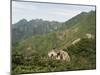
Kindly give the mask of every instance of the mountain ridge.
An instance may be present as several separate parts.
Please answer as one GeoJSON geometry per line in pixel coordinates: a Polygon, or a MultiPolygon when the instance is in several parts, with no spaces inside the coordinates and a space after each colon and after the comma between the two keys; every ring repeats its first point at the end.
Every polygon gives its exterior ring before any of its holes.
{"type": "Polygon", "coordinates": [[[90,34],[94,36],[95,38],[95,30],[94,32],[95,26],[95,15],[94,18],[87,19],[90,17],[91,17],[91,13],[94,13],[92,15],[96,13],[94,12],[85,13],[87,14],[87,16],[83,16],[85,17],[81,20],[80,20],[68,29],[64,29],[60,31],[59,30],[54,32],[51,32],[47,34],[41,35],[37,35],[33,36],[28,39],[24,40],[24,42],[22,43],[20,43],[20,45],[24,45],[22,47],[25,45],[26,42],[29,47],[28,43],[29,44],[34,48],[32,49],[41,51],[44,49],[41,47],[44,47],[45,51],[47,49],[46,53],[47,52],[49,52],[47,51],[55,47],[61,48],[65,48],[69,46],[72,42],[78,38],[82,38],[86,37],[86,34],[90,34]],[[41,46],[39,45],[38,44],[41,44],[41,46]],[[93,22],[93,26],[92,24],[93,22]],[[91,21],[92,20],[94,21],[91,21]],[[92,22],[89,22],[90,21],[92,22]],[[36,46],[37,45],[37,48],[36,46]]]}

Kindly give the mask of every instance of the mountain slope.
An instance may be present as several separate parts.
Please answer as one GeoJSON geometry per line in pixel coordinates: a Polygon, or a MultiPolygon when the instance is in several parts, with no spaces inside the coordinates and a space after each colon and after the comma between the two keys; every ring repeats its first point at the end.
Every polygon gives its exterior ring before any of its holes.
{"type": "Polygon", "coordinates": [[[46,34],[50,32],[55,31],[61,26],[61,23],[60,22],[52,21],[45,21],[41,19],[37,19],[28,21],[25,19],[23,19],[18,22],[12,25],[12,42],[15,43],[27,38],[32,36],[35,35],[39,35],[46,34]]]}
{"type": "MultiPolygon", "coordinates": [[[[95,20],[95,11],[92,11],[88,13],[85,13],[85,16],[84,15],[82,12],[82,14],[79,14],[78,17],[80,16],[79,15],[83,16],[82,17],[84,16],[84,18],[81,18],[80,19],[80,20],[75,23],[76,24],[69,27],[71,28],[55,31],[57,32],[52,32],[47,34],[41,35],[39,35],[33,36],[28,39],[24,40],[21,42],[20,42],[19,46],[22,47],[18,49],[21,51],[24,51],[19,49],[31,47],[32,50],[34,50],[38,51],[42,53],[46,53],[46,55],[48,51],[55,47],[56,48],[60,48],[64,49],[62,48],[67,48],[68,46],[72,44],[72,42],[78,38],[85,38],[86,36],[86,34],[90,34],[94,36],[95,38],[95,23],[96,25],[95,20]]],[[[73,23],[73,18],[72,21],[73,23]]],[[[66,27],[68,26],[67,24],[66,27]]],[[[77,17],[76,18],[77,20],[77,17]]]]}
{"type": "MultiPolygon", "coordinates": [[[[13,47],[12,52],[12,62],[13,66],[12,67],[13,73],[21,73],[38,72],[46,72],[61,71],[76,70],[91,69],[95,69],[96,67],[96,41],[95,37],[96,31],[95,33],[96,21],[96,13],[95,11],[91,11],[87,13],[84,13],[86,14],[81,13],[78,15],[74,17],[68,21],[64,23],[64,25],[56,30],[57,31],[46,33],[46,34],[31,36],[26,39],[25,39],[21,41],[13,47]],[[71,59],[71,61],[69,62],[59,61],[48,59],[48,52],[54,48],[59,49],[63,49],[63,50],[68,52],[71,59]],[[75,44],[72,44],[73,40],[74,41],[78,39],[82,39],[75,44]],[[94,38],[88,38],[90,34],[94,38]],[[87,35],[88,33],[88,37],[87,35]],[[75,21],[76,20],[78,21],[75,21]]],[[[26,22],[25,19],[24,22],[26,22]]]]}
{"type": "MultiPolygon", "coordinates": [[[[63,24],[65,25],[63,25],[55,31],[44,34],[40,35],[35,35],[31,36],[26,39],[24,39],[14,46],[12,48],[12,73],[15,74],[22,73],[39,72],[46,72],[61,71],[76,70],[95,69],[96,67],[96,44],[95,33],[96,17],[96,13],[95,11],[91,11],[89,12],[84,14],[82,13],[74,17],[68,21],[63,24]],[[69,63],[64,61],[62,61],[52,60],[48,58],[48,52],[54,48],[59,49],[66,51],[67,51],[71,59],[69,63]],[[77,41],[75,40],[80,39],[77,43],[73,44],[73,41],[77,41]],[[93,38],[89,38],[91,34],[92,37],[93,35],[93,38]],[[87,35],[88,33],[88,37],[87,35]],[[75,21],[76,20],[78,21],[75,21]]],[[[28,22],[25,20],[23,20],[23,22],[28,22]]],[[[21,26],[23,27],[27,26],[26,24],[25,26],[21,26]]],[[[29,29],[31,27],[30,25],[29,29]]],[[[23,25],[25,24],[20,24],[23,25]]],[[[44,33],[44,31],[42,32],[44,33]]]]}

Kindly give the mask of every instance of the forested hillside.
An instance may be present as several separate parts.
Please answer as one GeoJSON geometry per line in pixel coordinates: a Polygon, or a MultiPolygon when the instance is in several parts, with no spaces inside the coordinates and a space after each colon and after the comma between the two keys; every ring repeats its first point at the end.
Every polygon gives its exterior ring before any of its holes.
{"type": "Polygon", "coordinates": [[[15,42],[16,39],[18,43],[13,45],[12,54],[12,61],[13,67],[12,65],[13,74],[20,73],[39,72],[43,72],[62,71],[72,70],[85,69],[95,69],[96,67],[96,41],[95,37],[96,33],[95,27],[96,29],[96,13],[95,11],[92,11],[88,12],[83,12],[75,16],[69,20],[63,23],[57,22],[52,22],[40,20],[32,20],[28,22],[24,19],[20,21],[12,26],[12,42],[15,42]],[[52,60],[48,59],[48,52],[54,48],[59,49],[61,49],[69,53],[71,60],[70,62],[66,62],[62,61],[52,60]],[[73,42],[78,39],[80,39],[79,41],[74,44],[73,43],[73,42]]]}

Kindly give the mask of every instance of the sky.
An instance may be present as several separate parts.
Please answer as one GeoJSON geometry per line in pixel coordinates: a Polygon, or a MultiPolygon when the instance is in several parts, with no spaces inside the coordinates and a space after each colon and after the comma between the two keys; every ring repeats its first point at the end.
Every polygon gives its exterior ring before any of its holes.
{"type": "Polygon", "coordinates": [[[82,12],[88,12],[92,10],[95,10],[95,6],[90,6],[80,5],[76,5],[62,4],[56,4],[52,3],[54,4],[48,3],[43,3],[29,2],[12,1],[12,23],[15,23],[22,19],[25,19],[29,21],[29,20],[36,19],[40,19],[52,21],[56,21],[63,22],[68,20],[74,16],[82,12]]]}

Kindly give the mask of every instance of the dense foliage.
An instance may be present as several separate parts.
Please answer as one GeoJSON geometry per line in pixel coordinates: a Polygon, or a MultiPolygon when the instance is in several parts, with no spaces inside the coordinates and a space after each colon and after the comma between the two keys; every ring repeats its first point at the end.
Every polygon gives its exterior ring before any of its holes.
{"type": "Polygon", "coordinates": [[[71,58],[71,61],[69,62],[62,61],[56,60],[52,60],[48,58],[46,57],[48,56],[42,55],[40,54],[42,53],[34,53],[30,56],[25,56],[21,54],[18,54],[16,51],[15,55],[13,52],[12,58],[13,56],[12,61],[13,63],[12,68],[13,72],[11,73],[23,73],[38,72],[46,72],[61,71],[77,70],[84,69],[95,69],[96,67],[96,50],[95,43],[95,39],[89,39],[85,38],[83,39],[78,43],[74,45],[69,46],[67,49],[63,49],[66,51],[70,54],[71,58]]]}

